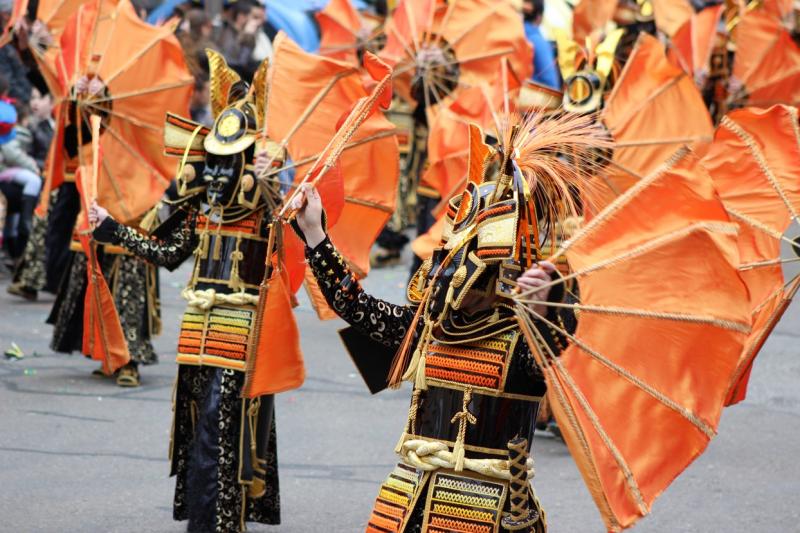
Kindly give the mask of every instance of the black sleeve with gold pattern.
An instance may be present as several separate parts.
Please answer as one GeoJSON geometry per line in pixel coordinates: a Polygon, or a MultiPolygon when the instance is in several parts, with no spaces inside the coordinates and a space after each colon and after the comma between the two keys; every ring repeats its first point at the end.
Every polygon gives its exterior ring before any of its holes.
{"type": "Polygon", "coordinates": [[[313,249],[306,247],[306,258],[328,303],[337,314],[357,330],[385,346],[395,348],[399,347],[405,337],[414,317],[414,309],[408,306],[392,304],[369,295],[363,289],[354,273],[350,271],[342,257],[335,248],[328,237],[313,249]]]}
{"type": "Polygon", "coordinates": [[[192,212],[181,225],[177,227],[168,235],[161,239],[144,235],[136,230],[107,217],[93,232],[94,238],[100,242],[113,244],[121,246],[137,256],[153,264],[173,270],[192,254],[198,243],[194,230],[196,219],[196,213],[192,212]]]}

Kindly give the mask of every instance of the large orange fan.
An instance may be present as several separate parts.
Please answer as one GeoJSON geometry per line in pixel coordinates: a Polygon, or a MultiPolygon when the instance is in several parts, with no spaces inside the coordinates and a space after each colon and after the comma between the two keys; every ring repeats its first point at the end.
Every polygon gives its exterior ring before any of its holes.
{"type": "Polygon", "coordinates": [[[800,229],[800,139],[798,135],[798,114],[795,107],[775,106],[767,110],[748,108],[734,111],[724,117],[716,133],[714,142],[703,162],[710,172],[724,204],[732,219],[739,224],[739,250],[741,257],[740,273],[749,288],[753,330],[742,354],[730,392],[729,403],[736,403],[744,399],[753,361],[797,290],[799,281],[797,269],[789,275],[789,263],[797,262],[797,257],[784,259],[796,243],[785,235],[792,229],[796,238],[800,229]]]}
{"type": "Polygon", "coordinates": [[[661,31],[669,37],[673,37],[678,30],[682,26],[693,16],[695,12],[689,0],[649,0],[652,5],[655,22],[657,29],[661,31]]]}
{"type": "Polygon", "coordinates": [[[358,51],[363,50],[376,51],[383,39],[380,20],[360,13],[353,6],[349,0],[331,0],[325,8],[316,14],[316,18],[320,27],[320,54],[329,57],[358,64],[358,51]]]}
{"type": "Polygon", "coordinates": [[[589,193],[588,210],[596,212],[643,177],[657,168],[680,146],[687,144],[700,151],[712,140],[713,127],[708,111],[691,77],[667,60],[663,46],[654,36],[641,34],[601,113],[601,118],[615,141],[613,156],[589,193]]]}
{"type": "Polygon", "coordinates": [[[193,79],[185,64],[181,48],[170,27],[155,27],[141,21],[128,0],[116,3],[100,0],[83,3],[67,22],[51,66],[56,75],[54,94],[57,105],[57,132],[49,163],[51,188],[58,187],[63,179],[64,137],[69,123],[73,124],[78,144],[83,144],[89,140],[84,127],[90,114],[103,116],[103,124],[100,142],[105,155],[98,179],[97,200],[107,208],[114,218],[123,222],[134,220],[157,202],[174,176],[176,162],[162,153],[163,128],[166,112],[187,114],[193,79]],[[98,78],[106,88],[94,94],[77,92],[76,85],[81,77],[98,78]]]}
{"type": "Polygon", "coordinates": [[[736,51],[733,64],[733,76],[743,84],[744,88],[743,94],[734,98],[734,104],[764,107],[781,103],[796,105],[800,104],[800,50],[780,20],[766,9],[756,9],[743,13],[735,29],[736,51]]]}
{"type": "MultiPolygon", "coordinates": [[[[351,110],[358,100],[367,96],[359,69],[347,63],[306,53],[282,33],[274,41],[274,55],[270,66],[266,131],[269,136],[287,148],[295,169],[296,182],[300,181],[320,155],[326,152],[340,122],[351,110]]],[[[333,181],[340,179],[339,189],[344,191],[344,204],[329,233],[333,241],[355,269],[365,274],[369,269],[369,251],[374,241],[394,210],[399,170],[397,141],[394,126],[377,112],[367,118],[349,141],[340,158],[337,171],[322,179],[320,187],[327,210],[326,189],[333,181]]],[[[267,174],[264,179],[277,179],[276,171],[267,174]]],[[[297,246],[291,244],[295,236],[286,234],[288,246],[297,246]]]]}
{"type": "MultiPolygon", "coordinates": [[[[295,183],[299,188],[308,184],[319,187],[325,209],[339,211],[330,218],[332,238],[356,251],[369,247],[385,221],[383,211],[372,205],[373,211],[353,212],[352,206],[370,208],[368,181],[357,174],[370,169],[376,155],[367,150],[356,153],[367,160],[355,161],[353,151],[384,141],[385,157],[394,154],[394,183],[389,182],[388,195],[395,191],[397,175],[397,147],[393,129],[385,126],[383,117],[375,113],[377,107],[388,108],[391,98],[391,70],[369,53],[364,57],[364,68],[376,83],[371,93],[367,94],[352,68],[343,63],[307,54],[280,33],[276,40],[273,61],[270,66],[265,130],[283,136],[281,143],[299,163],[295,183]],[[342,176],[336,172],[346,167],[360,197],[343,197],[342,176]],[[344,218],[345,233],[334,238],[334,229],[343,226],[342,216],[348,211],[356,220],[344,218]],[[333,123],[331,115],[338,110],[345,109],[345,115],[333,123]],[[376,220],[384,220],[371,235],[370,225],[376,220]],[[339,184],[333,191],[327,186],[331,180],[339,184]],[[318,79],[321,71],[328,75],[318,79]]],[[[255,338],[249,348],[245,395],[250,397],[281,392],[299,387],[304,380],[305,372],[299,342],[299,332],[291,310],[293,294],[304,280],[308,281],[310,298],[322,319],[331,314],[314,280],[305,275],[302,247],[296,235],[284,224],[276,223],[270,228],[268,260],[271,268],[259,290],[258,322],[255,338]]],[[[275,219],[289,219],[296,190],[288,195],[275,219]]],[[[268,175],[259,178],[270,180],[268,175]]]]}
{"type": "Polygon", "coordinates": [[[709,63],[717,35],[718,27],[724,8],[723,4],[704,9],[698,13],[694,14],[676,31],[671,40],[668,56],[686,72],[692,75],[703,69],[709,70],[709,63]]]}
{"type": "Polygon", "coordinates": [[[395,91],[410,101],[422,100],[428,112],[435,112],[436,105],[449,98],[456,98],[461,89],[496,83],[499,65],[504,60],[517,79],[524,80],[532,75],[532,49],[525,36],[521,18],[510,2],[491,0],[461,0],[447,3],[434,0],[403,0],[385,24],[386,44],[380,55],[395,71],[395,91]]]}
{"type": "Polygon", "coordinates": [[[610,532],[628,527],[650,511],[652,503],[690,463],[700,455],[716,433],[727,390],[749,330],[750,320],[746,288],[739,276],[736,231],[697,156],[682,147],[664,164],[623,194],[561,246],[551,260],[565,255],[573,273],[553,282],[578,281],[580,304],[540,302],[523,293],[517,307],[521,326],[547,379],[549,402],[567,444],[610,532]],[[531,309],[530,304],[571,308],[579,313],[577,330],[572,334],[531,309]],[[563,334],[570,343],[559,358],[540,339],[534,320],[563,334]]]}

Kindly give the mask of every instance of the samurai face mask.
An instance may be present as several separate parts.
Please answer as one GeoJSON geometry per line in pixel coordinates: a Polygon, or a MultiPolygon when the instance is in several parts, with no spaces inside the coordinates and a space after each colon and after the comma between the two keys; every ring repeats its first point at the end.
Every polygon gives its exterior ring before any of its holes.
{"type": "MultiPolygon", "coordinates": [[[[205,186],[208,204],[214,206],[227,206],[231,204],[242,184],[248,162],[252,162],[257,129],[257,122],[254,106],[247,100],[249,86],[240,80],[230,89],[229,104],[217,117],[210,133],[205,137],[203,145],[206,152],[202,174],[202,180],[205,186]]],[[[252,188],[254,181],[251,169],[250,179],[252,188]]]]}

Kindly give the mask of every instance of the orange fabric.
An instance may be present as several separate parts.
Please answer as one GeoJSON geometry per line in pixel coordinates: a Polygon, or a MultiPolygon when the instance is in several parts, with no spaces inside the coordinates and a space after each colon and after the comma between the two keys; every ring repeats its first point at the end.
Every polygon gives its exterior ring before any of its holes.
{"type": "Polygon", "coordinates": [[[792,16],[794,7],[793,6],[793,0],[762,0],[761,4],[762,8],[770,13],[775,17],[783,19],[792,16]]]}
{"type": "Polygon", "coordinates": [[[10,42],[12,37],[12,33],[16,24],[25,14],[28,8],[28,0],[15,0],[13,4],[12,10],[5,25],[2,29],[2,35],[0,35],[0,47],[4,46],[10,42]]]}
{"type": "Polygon", "coordinates": [[[320,54],[329,57],[355,64],[357,64],[357,48],[359,36],[363,33],[364,25],[358,12],[352,5],[349,0],[331,0],[325,8],[315,15],[320,28],[320,54]]]}
{"type": "Polygon", "coordinates": [[[440,47],[449,45],[459,64],[458,86],[456,90],[490,84],[497,81],[498,66],[504,59],[518,80],[525,80],[531,76],[533,51],[525,36],[521,18],[511,3],[492,0],[462,0],[448,3],[431,0],[402,0],[385,25],[387,43],[379,55],[395,68],[395,90],[406,99],[413,100],[409,92],[412,77],[415,73],[414,60],[420,51],[428,47],[440,47]]]}
{"type": "MultiPolygon", "coordinates": [[[[131,361],[127,343],[115,305],[113,296],[104,277],[96,256],[96,246],[89,236],[90,229],[86,217],[82,215],[78,230],[78,235],[81,246],[87,258],[87,283],[84,301],[82,352],[93,359],[101,362],[103,373],[110,375],[131,361]]],[[[92,170],[91,166],[79,167],[76,183],[80,192],[84,213],[90,203],[88,182],[91,178],[92,170]]]]}
{"type": "Polygon", "coordinates": [[[469,124],[450,111],[446,110],[439,114],[430,126],[428,141],[427,166],[421,175],[421,185],[429,187],[435,190],[443,200],[447,200],[455,188],[460,188],[464,185],[468,169],[469,124]]]}
{"type": "Polygon", "coordinates": [[[437,209],[437,220],[426,233],[417,237],[411,244],[412,249],[416,255],[424,260],[432,256],[434,249],[440,246],[445,223],[445,208],[452,197],[462,192],[468,180],[477,184],[482,180],[484,163],[490,152],[489,147],[483,142],[483,132],[474,124],[465,125],[462,121],[453,120],[448,134],[437,130],[443,124],[447,124],[446,118],[451,116],[449,112],[441,113],[429,139],[429,157],[434,160],[423,177],[424,183],[436,189],[443,198],[437,209]],[[455,150],[443,158],[440,154],[447,154],[447,150],[455,150]],[[445,144],[444,140],[453,144],[452,148],[445,144]],[[435,144],[440,141],[444,146],[435,144]]]}
{"type": "MultiPolygon", "coordinates": [[[[346,63],[306,53],[282,33],[273,42],[274,54],[271,66],[271,75],[267,130],[270,137],[278,141],[288,137],[288,151],[295,162],[304,161],[296,170],[296,180],[301,180],[318,154],[322,152],[336,133],[335,126],[343,115],[359,99],[368,96],[357,68],[346,63]],[[295,133],[289,137],[292,129],[314,99],[335,76],[343,76],[322,99],[295,133]]],[[[339,163],[343,185],[344,205],[336,223],[329,228],[331,238],[343,255],[359,270],[365,273],[369,270],[369,254],[372,244],[394,210],[399,170],[397,140],[392,133],[394,126],[380,114],[372,114],[359,128],[340,158],[339,163]]],[[[331,177],[330,173],[323,178],[321,186],[331,177]]]]}
{"type": "Polygon", "coordinates": [[[694,10],[689,0],[650,0],[653,7],[656,27],[668,36],[674,36],[680,27],[684,25],[694,14],[694,10]]]}
{"type": "Polygon", "coordinates": [[[723,12],[724,4],[713,7],[707,8],[698,13],[691,16],[677,31],[672,38],[668,56],[673,62],[691,75],[703,69],[708,71],[710,58],[717,35],[717,27],[723,12]]]}
{"type": "MultiPolygon", "coordinates": [[[[708,176],[694,155],[686,151],[671,169],[647,181],[600,213],[574,238],[566,253],[572,271],[579,273],[581,304],[636,312],[673,313],[682,318],[645,317],[582,309],[574,341],[561,355],[558,366],[545,365],[549,401],[565,439],[609,530],[616,531],[628,527],[648,512],[653,501],[705,449],[718,424],[730,379],[735,370],[738,354],[745,341],[749,317],[746,289],[737,272],[738,255],[735,232],[708,176]],[[724,321],[726,325],[714,325],[711,320],[724,321]]],[[[531,332],[522,328],[531,341],[531,332]]]]}
{"type": "MultiPolygon", "coordinates": [[[[135,219],[155,204],[168,186],[176,170],[177,160],[163,155],[163,128],[166,111],[187,115],[193,80],[185,64],[182,49],[169,26],[154,27],[142,22],[128,0],[117,3],[94,0],[83,4],[69,19],[65,27],[51,67],[57,73],[54,90],[59,116],[63,121],[69,106],[74,83],[82,76],[98,76],[106,85],[109,96],[83,97],[78,104],[89,112],[103,113],[106,105],[110,104],[111,109],[104,124],[101,140],[105,158],[98,181],[98,201],[118,220],[125,222],[135,219]]],[[[54,188],[60,185],[57,170],[49,187],[54,188]]]]}
{"type": "Polygon", "coordinates": [[[434,250],[441,245],[443,231],[445,223],[444,216],[438,218],[428,231],[424,234],[419,236],[412,241],[411,246],[413,253],[423,260],[430,258],[433,254],[434,250]]]}
{"type": "Polygon", "coordinates": [[[302,284],[305,278],[306,269],[304,245],[296,233],[286,225],[283,230],[283,244],[282,248],[284,269],[287,273],[288,286],[294,295],[302,284]]]}
{"type": "Polygon", "coordinates": [[[286,270],[275,268],[265,287],[262,283],[257,316],[258,324],[247,357],[248,361],[247,376],[243,395],[248,398],[255,398],[262,395],[275,394],[298,388],[304,383],[305,371],[299,339],[299,332],[292,308],[292,299],[286,270]]]}
{"type": "Polygon", "coordinates": [[[667,60],[663,47],[655,37],[641,34],[631,55],[606,102],[601,118],[617,144],[614,150],[612,162],[602,171],[603,175],[593,179],[591,188],[586,191],[589,211],[597,212],[639,180],[631,172],[642,178],[658,167],[680,146],[687,144],[700,152],[712,140],[713,128],[708,111],[692,79],[667,60]]]}
{"type": "Polygon", "coordinates": [[[784,277],[780,261],[782,241],[775,235],[782,235],[791,227],[793,213],[800,212],[800,142],[797,132],[797,109],[786,106],[775,106],[767,110],[747,108],[731,112],[717,129],[713,143],[704,160],[725,205],[732,212],[732,219],[739,224],[739,251],[741,259],[741,275],[749,289],[753,331],[742,353],[736,378],[731,386],[734,393],[729,402],[734,404],[744,398],[750,368],[765,339],[775,326],[796,289],[796,283],[784,287],[784,277]],[[736,212],[756,222],[752,224],[735,216],[736,212]],[[734,131],[738,127],[744,131],[744,139],[734,131]],[[766,163],[769,176],[758,160],[766,163]],[[765,262],[771,263],[753,267],[746,266],[765,262]]]}
{"type": "Polygon", "coordinates": [[[800,50],[780,21],[766,10],[756,9],[743,14],[735,30],[736,52],[733,68],[733,75],[743,83],[747,93],[746,104],[764,107],[778,103],[796,105],[800,104],[800,50]]]}
{"type": "Polygon", "coordinates": [[[595,31],[604,29],[607,24],[612,20],[617,8],[618,0],[592,0],[590,1],[581,1],[575,7],[573,13],[573,40],[578,43],[582,43],[595,31]]]}
{"type": "Polygon", "coordinates": [[[305,276],[305,281],[304,285],[310,301],[320,320],[329,320],[337,318],[339,317],[329,306],[312,272],[307,270],[305,276]]]}

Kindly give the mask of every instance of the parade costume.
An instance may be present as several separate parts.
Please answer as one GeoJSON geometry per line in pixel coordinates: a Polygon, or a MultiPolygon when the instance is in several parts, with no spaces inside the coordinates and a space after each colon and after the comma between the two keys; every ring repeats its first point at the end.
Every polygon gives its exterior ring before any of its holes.
{"type": "MultiPolygon", "coordinates": [[[[373,392],[386,386],[388,369],[390,385],[406,379],[414,384],[408,421],[396,450],[403,458],[381,487],[367,528],[368,532],[469,531],[546,531],[546,520],[529,482],[533,475],[533,463],[529,456],[537,410],[547,387],[530,351],[543,349],[529,344],[519,331],[511,299],[519,274],[540,259],[539,250],[556,221],[575,209],[561,176],[550,182],[543,171],[539,187],[533,193],[518,164],[506,151],[494,152],[483,144],[481,131],[473,125],[469,158],[469,180],[462,195],[451,200],[447,211],[444,236],[432,259],[427,261],[409,283],[408,293],[412,306],[393,305],[368,295],[327,238],[305,254],[331,307],[352,326],[341,335],[373,392]]],[[[555,146],[586,152],[584,142],[598,142],[596,126],[572,122],[570,127],[550,137],[555,146]],[[568,140],[564,134],[568,131],[578,132],[568,140]]],[[[564,339],[543,325],[539,331],[550,351],[559,352],[564,339]]],[[[574,315],[556,310],[549,317],[570,331],[574,326],[574,315]]],[[[571,296],[563,289],[549,295],[557,303],[571,296]]],[[[506,135],[502,148],[513,148],[506,135]]],[[[542,169],[552,163],[542,159],[542,169]]],[[[533,168],[522,162],[526,173],[533,168]]]]}
{"type": "MultiPolygon", "coordinates": [[[[305,375],[291,303],[293,294],[305,281],[301,243],[292,235],[283,235],[282,224],[275,218],[282,201],[282,190],[291,180],[285,169],[296,169],[298,179],[314,168],[321,152],[336,144],[342,158],[326,179],[326,197],[339,207],[331,221],[342,233],[336,238],[352,255],[353,264],[368,269],[368,252],[378,232],[388,218],[396,184],[396,172],[376,180],[371,173],[384,158],[396,162],[396,141],[390,124],[378,114],[363,111],[365,91],[360,77],[349,65],[307,54],[282,34],[275,39],[273,59],[262,63],[250,85],[240,78],[217,52],[207,51],[211,68],[211,101],[215,122],[212,129],[170,113],[165,130],[165,152],[180,159],[177,202],[173,202],[174,214],[147,237],[108,218],[94,231],[98,240],[119,245],[151,263],[171,269],[194,254],[192,276],[182,294],[187,301],[178,342],[178,363],[171,456],[171,474],[176,476],[174,519],[189,521],[189,531],[235,532],[244,530],[246,521],[279,524],[280,509],[273,394],[301,386],[305,375]],[[330,118],[350,109],[364,126],[357,136],[349,115],[342,128],[349,135],[330,141],[336,129],[330,118]],[[259,176],[253,160],[256,150],[270,160],[259,176]],[[339,167],[353,177],[342,184],[339,167]],[[358,224],[357,234],[347,224],[358,224]]],[[[315,286],[308,288],[313,302],[315,286]]]]}
{"type": "MultiPolygon", "coordinates": [[[[170,473],[176,477],[174,519],[189,520],[189,531],[242,531],[246,520],[277,525],[280,521],[275,432],[272,395],[249,401],[241,398],[249,339],[255,329],[258,288],[264,274],[271,209],[280,198],[277,183],[268,196],[255,184],[253,163],[254,143],[258,125],[256,101],[265,100],[265,79],[256,80],[254,92],[225,65],[223,58],[215,53],[209,56],[213,71],[216,121],[213,130],[170,114],[165,130],[166,152],[182,157],[178,202],[174,213],[149,237],[108,218],[94,231],[98,240],[120,246],[150,263],[172,270],[194,254],[195,260],[191,279],[183,293],[189,304],[182,320],[178,349],[179,371],[176,384],[170,473]]],[[[277,150],[278,166],[284,161],[277,150]]]]}
{"type": "Polygon", "coordinates": [[[46,184],[39,211],[48,214],[45,263],[49,285],[60,287],[48,322],[55,325],[51,347],[58,352],[80,351],[103,364],[102,372],[107,375],[117,373],[117,383],[122,386],[139,385],[137,364],[155,363],[157,358],[149,339],[160,330],[157,274],[154,267],[114,246],[100,247],[87,241],[84,214],[92,200],[75,176],[92,183],[91,191],[119,221],[144,231],[150,229],[142,218],[160,199],[174,174],[175,162],[159,153],[165,109],[187,110],[192,81],[170,26],[155,27],[142,23],[129,0],[107,2],[97,0],[85,2],[38,3],[37,17],[48,27],[49,39],[30,43],[32,51],[55,102],[55,132],[46,166],[46,184]],[[49,205],[51,191],[58,191],[53,204],[49,205]],[[121,357],[111,362],[110,353],[119,353],[121,357]],[[88,127],[97,118],[97,127],[88,127]],[[114,331],[113,339],[104,333],[114,331]]]}
{"type": "MultiPolygon", "coordinates": [[[[155,267],[127,253],[117,246],[98,247],[98,256],[104,276],[111,289],[132,362],[145,365],[157,363],[158,358],[151,341],[152,337],[160,333],[160,306],[158,296],[158,275],[155,267]]],[[[53,335],[50,346],[55,352],[66,353],[83,350],[83,328],[84,302],[87,282],[87,260],[78,243],[74,241],[70,261],[47,322],[54,326],[53,335]]]]}

